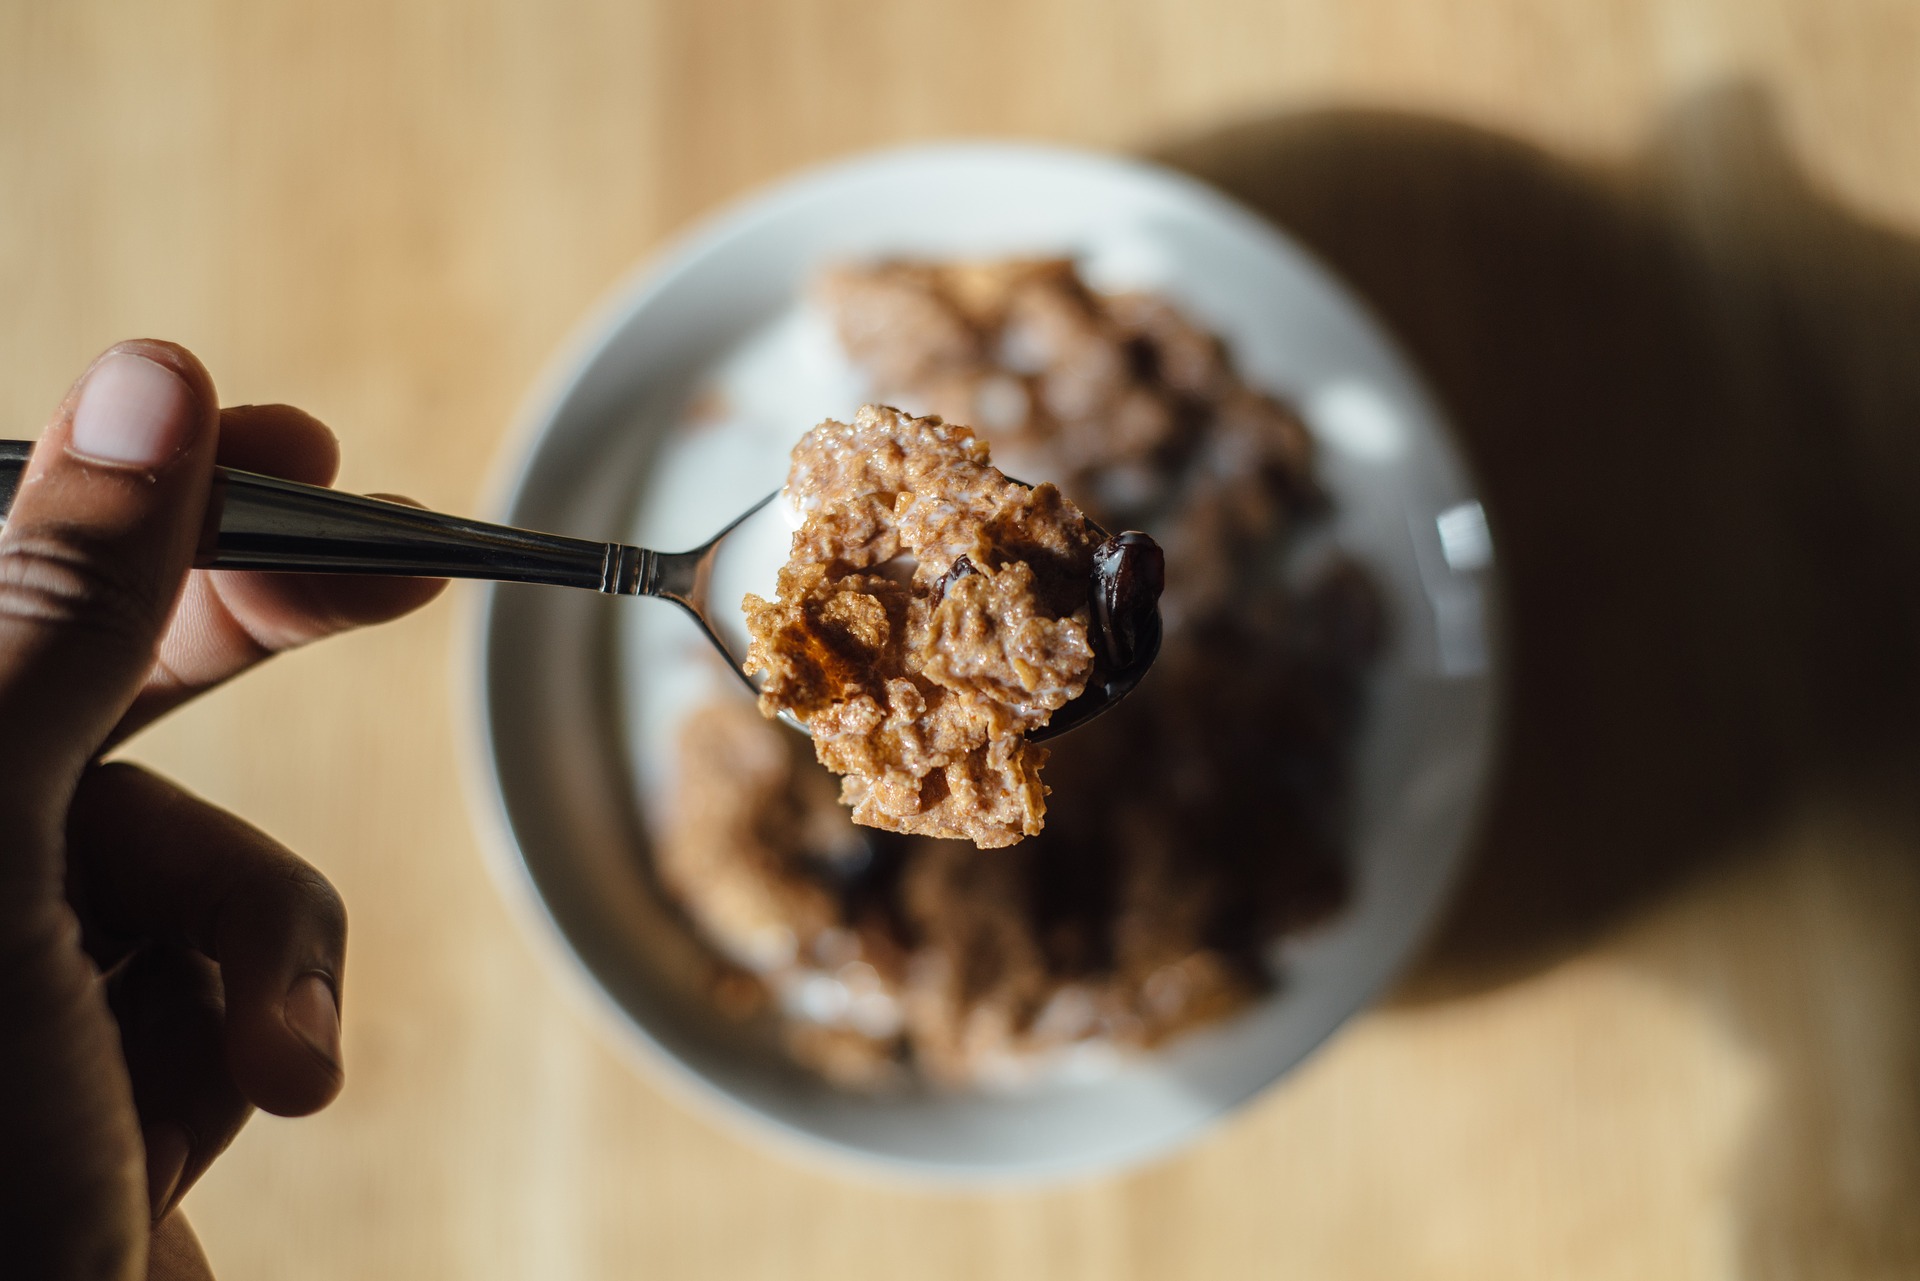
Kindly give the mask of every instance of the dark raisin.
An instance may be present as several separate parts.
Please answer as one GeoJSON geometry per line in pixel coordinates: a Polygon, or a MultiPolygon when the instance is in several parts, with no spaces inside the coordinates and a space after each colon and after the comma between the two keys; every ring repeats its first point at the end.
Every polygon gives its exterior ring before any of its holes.
{"type": "Polygon", "coordinates": [[[967,556],[963,554],[955,559],[949,570],[941,579],[938,585],[938,594],[936,600],[944,600],[951,586],[960,579],[980,572],[967,556]]]}
{"type": "Polygon", "coordinates": [[[1133,662],[1140,640],[1156,622],[1158,600],[1164,588],[1164,554],[1147,534],[1129,530],[1106,540],[1094,550],[1090,594],[1094,618],[1099,628],[1104,659],[1112,670],[1124,670],[1133,662]]]}

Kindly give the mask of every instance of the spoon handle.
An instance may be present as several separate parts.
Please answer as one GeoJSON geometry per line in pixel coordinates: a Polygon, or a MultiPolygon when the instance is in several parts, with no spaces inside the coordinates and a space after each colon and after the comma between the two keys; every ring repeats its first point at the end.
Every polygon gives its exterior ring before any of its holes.
{"type": "MultiPolygon", "coordinates": [[[[293,572],[461,578],[567,586],[628,595],[648,592],[660,558],[650,551],[617,543],[602,543],[496,525],[219,466],[209,503],[208,531],[196,562],[197,566],[293,572]]],[[[0,522],[5,520],[32,448],[32,442],[0,441],[0,522]]]]}

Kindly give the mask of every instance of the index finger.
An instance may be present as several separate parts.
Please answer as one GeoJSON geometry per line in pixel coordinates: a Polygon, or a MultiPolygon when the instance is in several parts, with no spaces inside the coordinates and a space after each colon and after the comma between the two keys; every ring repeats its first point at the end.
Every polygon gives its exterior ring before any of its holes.
{"type": "MultiPolygon", "coordinates": [[[[179,705],[273,655],[346,630],[399,617],[426,603],[444,589],[445,581],[350,575],[309,575],[197,569],[190,574],[147,681],[111,738],[115,743],[179,705]]],[[[333,433],[316,419],[291,405],[259,405],[221,410],[217,461],[223,465],[316,485],[330,484],[338,468],[339,448],[333,433]]]]}

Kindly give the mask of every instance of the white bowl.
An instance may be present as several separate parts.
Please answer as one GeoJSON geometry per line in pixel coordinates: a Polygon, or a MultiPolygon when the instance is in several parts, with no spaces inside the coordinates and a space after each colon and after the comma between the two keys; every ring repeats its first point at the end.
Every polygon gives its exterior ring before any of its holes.
{"type": "Polygon", "coordinates": [[[1170,296],[1227,339],[1245,376],[1297,404],[1322,445],[1322,475],[1339,505],[1330,536],[1372,566],[1388,595],[1393,639],[1374,681],[1355,766],[1352,900],[1330,925],[1283,946],[1280,990],[1245,1014],[1130,1062],[1105,1079],[1002,1094],[859,1096],[826,1087],[683,991],[695,945],[650,882],[641,801],[649,696],[635,672],[634,612],[673,608],[556,589],[492,586],[482,597],[478,673],[487,809],[502,826],[500,881],[609,1019],[664,1077],[763,1135],[944,1180],[991,1181],[1112,1170],[1183,1143],[1293,1067],[1390,982],[1433,922],[1458,867],[1491,756],[1497,686],[1487,528],[1431,396],[1354,297],[1276,229],[1200,183],[1135,161],[1031,145],[950,145],[885,152],[811,172],[721,214],[630,281],[586,329],[528,414],[503,521],[601,540],[694,523],[689,543],[780,482],[786,445],[825,412],[847,415],[856,405],[811,403],[820,386],[767,405],[766,447],[693,477],[656,472],[661,447],[694,385],[789,310],[809,275],[825,261],[888,254],[1080,253],[1098,282],[1150,286],[1170,296]],[[673,515],[660,495],[712,484],[673,515]]]}

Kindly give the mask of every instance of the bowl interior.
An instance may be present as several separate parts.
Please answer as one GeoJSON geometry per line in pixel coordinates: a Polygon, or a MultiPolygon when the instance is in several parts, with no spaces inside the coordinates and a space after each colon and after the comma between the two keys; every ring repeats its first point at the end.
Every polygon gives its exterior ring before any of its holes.
{"type": "Polygon", "coordinates": [[[811,1147],[954,1179],[1026,1178],[1113,1167],[1169,1148],[1284,1074],[1387,983],[1428,929],[1459,862],[1492,750],[1496,681],[1486,527],[1438,412],[1410,369],[1349,294],[1273,228],[1193,181],[1137,163],[1038,147],[952,146],[883,154],[808,175],[723,216],[629,286],[591,330],[531,421],[532,442],[504,520],[597,539],[643,537],[662,547],[695,544],[784,477],[786,449],[813,421],[851,413],[858,395],[830,377],[767,378],[762,431],[720,457],[664,448],[695,385],[725,361],[741,362],[794,319],[794,300],[823,261],[884,255],[1078,254],[1095,285],[1154,288],[1225,337],[1247,379],[1294,402],[1322,445],[1321,475],[1338,504],[1327,536],[1373,568],[1387,596],[1393,639],[1372,683],[1355,775],[1352,902],[1331,925],[1283,945],[1281,990],[1249,1012],[1091,1082],[1057,1083],[1010,1094],[851,1096],[821,1084],[685,994],[699,947],[658,896],[648,871],[642,797],[666,698],[646,680],[644,634],[688,625],[665,604],[504,585],[484,593],[479,682],[493,805],[512,839],[503,870],[511,894],[527,899],[619,1026],[669,1075],[732,1116],[811,1147]]]}

